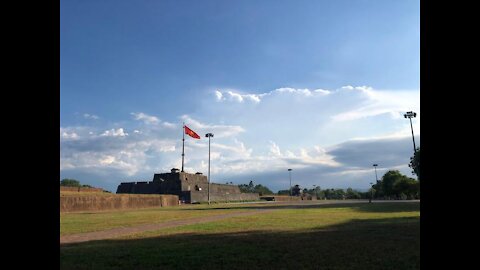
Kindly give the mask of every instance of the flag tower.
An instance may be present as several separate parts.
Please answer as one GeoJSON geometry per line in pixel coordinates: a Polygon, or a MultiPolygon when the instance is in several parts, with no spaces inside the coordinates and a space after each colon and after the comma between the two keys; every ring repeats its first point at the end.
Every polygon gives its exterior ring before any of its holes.
{"type": "Polygon", "coordinates": [[[184,148],[185,136],[183,135],[187,134],[191,137],[195,139],[200,139],[200,136],[188,127],[186,126],[184,122],[183,121],[183,126],[182,149],[182,167],[181,172],[184,172],[184,148]]]}
{"type": "Polygon", "coordinates": [[[184,147],[185,135],[184,137],[185,133],[185,125],[183,121],[182,130],[183,135],[182,140],[182,163],[181,172],[184,172],[184,147]]]}

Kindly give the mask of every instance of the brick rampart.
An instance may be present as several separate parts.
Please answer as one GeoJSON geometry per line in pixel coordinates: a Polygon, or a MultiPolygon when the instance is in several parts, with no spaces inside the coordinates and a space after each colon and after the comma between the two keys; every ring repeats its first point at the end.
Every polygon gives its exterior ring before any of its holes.
{"type": "Polygon", "coordinates": [[[60,194],[60,212],[67,212],[90,211],[98,211],[124,209],[147,208],[155,207],[178,206],[178,195],[151,195],[129,194],[113,194],[91,195],[87,194],[77,195],[71,194],[60,194]]]}

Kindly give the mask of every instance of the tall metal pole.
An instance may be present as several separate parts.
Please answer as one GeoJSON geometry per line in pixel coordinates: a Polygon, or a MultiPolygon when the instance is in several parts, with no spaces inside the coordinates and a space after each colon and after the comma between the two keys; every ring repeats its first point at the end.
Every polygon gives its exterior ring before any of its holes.
{"type": "Polygon", "coordinates": [[[404,113],[404,118],[409,118],[411,126],[412,137],[414,150],[414,153],[416,153],[416,149],[414,137],[412,121],[411,120],[412,116],[414,118],[416,117],[416,113],[412,111],[411,111],[404,113]]]}
{"type": "Polygon", "coordinates": [[[371,190],[370,194],[371,192],[369,202],[370,204],[373,198],[373,183],[369,183],[371,184],[371,190]]]}
{"type": "Polygon", "coordinates": [[[182,143],[182,165],[181,172],[184,172],[184,145],[185,137],[184,139],[185,131],[185,125],[183,121],[183,125],[182,132],[183,130],[182,134],[183,132],[182,143]]]}
{"type": "MultiPolygon", "coordinates": [[[[379,164],[373,164],[375,170],[376,182],[378,185],[378,180],[376,168],[378,165],[379,164]]],[[[373,198],[373,185],[374,184],[370,183],[372,185],[371,188],[371,192],[370,201],[369,201],[370,203],[373,198]]]]}
{"type": "Polygon", "coordinates": [[[208,203],[210,206],[210,136],[208,137],[209,139],[209,159],[208,174],[208,203]]]}
{"type": "Polygon", "coordinates": [[[416,154],[416,149],[414,137],[413,128],[411,117],[409,117],[410,122],[411,126],[412,137],[413,141],[414,151],[416,154]]]}
{"type": "Polygon", "coordinates": [[[292,169],[288,169],[289,173],[290,185],[290,196],[292,196],[292,192],[291,177],[291,173],[292,169]]]}
{"type": "Polygon", "coordinates": [[[207,133],[205,136],[209,138],[209,153],[208,160],[209,158],[208,165],[208,189],[207,187],[208,193],[208,203],[210,206],[210,138],[214,136],[215,135],[211,133],[207,133]]]}

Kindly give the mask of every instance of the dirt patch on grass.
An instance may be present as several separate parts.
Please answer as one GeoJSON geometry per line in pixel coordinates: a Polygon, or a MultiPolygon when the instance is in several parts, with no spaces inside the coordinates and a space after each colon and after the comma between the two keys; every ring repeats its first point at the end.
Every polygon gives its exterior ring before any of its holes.
{"type": "Polygon", "coordinates": [[[78,234],[68,235],[60,237],[60,245],[97,240],[109,239],[132,234],[174,227],[215,221],[232,217],[252,215],[274,211],[276,209],[258,209],[253,211],[238,213],[231,213],[206,217],[200,217],[154,224],[148,224],[130,227],[124,227],[101,231],[78,234]]]}

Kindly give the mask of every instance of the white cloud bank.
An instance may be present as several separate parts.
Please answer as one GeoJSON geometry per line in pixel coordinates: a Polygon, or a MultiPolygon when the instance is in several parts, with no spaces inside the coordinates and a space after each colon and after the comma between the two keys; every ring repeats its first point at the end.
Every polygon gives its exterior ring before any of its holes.
{"type": "Polygon", "coordinates": [[[418,113],[414,123],[415,136],[419,136],[419,90],[378,90],[365,86],[345,86],[335,90],[315,89],[280,88],[260,93],[250,93],[231,89],[214,91],[214,105],[209,95],[199,101],[200,113],[194,116],[182,115],[168,121],[162,121],[159,117],[141,112],[131,113],[133,120],[122,122],[122,128],[114,123],[101,129],[85,126],[60,127],[61,153],[61,174],[70,177],[81,175],[103,179],[97,186],[108,185],[114,191],[119,182],[130,179],[149,180],[155,172],[169,171],[172,167],[181,168],[181,131],[183,122],[201,136],[201,140],[185,137],[185,170],[192,172],[200,171],[205,173],[208,167],[208,141],[203,134],[211,132],[214,136],[211,141],[212,182],[237,181],[248,182],[251,178],[274,189],[283,189],[285,184],[286,168],[294,168],[297,183],[306,186],[313,184],[320,186],[366,188],[371,180],[371,163],[376,162],[390,168],[399,168],[409,176],[408,161],[412,151],[410,125],[402,116],[404,112],[412,110],[418,113]]]}

